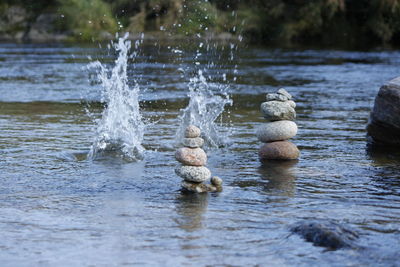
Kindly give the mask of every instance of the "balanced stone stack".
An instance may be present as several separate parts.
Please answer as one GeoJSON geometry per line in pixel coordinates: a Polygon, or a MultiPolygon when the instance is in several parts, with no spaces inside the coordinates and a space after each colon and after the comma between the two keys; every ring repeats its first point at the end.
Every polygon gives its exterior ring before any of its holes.
{"type": "Polygon", "coordinates": [[[261,111],[264,117],[268,122],[259,127],[257,131],[257,136],[260,141],[264,143],[259,152],[260,161],[269,160],[288,160],[297,159],[300,153],[296,145],[287,140],[297,135],[297,126],[294,121],[296,117],[295,109],[296,105],[291,96],[286,90],[282,88],[275,93],[269,93],[265,96],[267,101],[261,104],[261,111]]]}
{"type": "Polygon", "coordinates": [[[175,170],[176,174],[183,179],[182,186],[185,190],[198,193],[209,192],[217,192],[222,191],[222,179],[216,176],[211,178],[211,171],[205,166],[207,162],[207,156],[202,147],[205,141],[200,137],[201,133],[200,129],[196,126],[190,125],[185,129],[185,137],[182,143],[184,146],[176,151],[175,157],[182,165],[177,167],[175,170]],[[211,184],[204,183],[211,179],[211,184]]]}

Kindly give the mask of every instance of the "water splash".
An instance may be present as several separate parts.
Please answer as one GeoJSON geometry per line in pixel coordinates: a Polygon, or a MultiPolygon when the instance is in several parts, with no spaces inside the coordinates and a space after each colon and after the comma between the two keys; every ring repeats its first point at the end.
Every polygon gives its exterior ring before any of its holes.
{"type": "Polygon", "coordinates": [[[219,95],[213,93],[214,87],[218,87],[217,89],[219,92],[224,91],[215,84],[207,82],[202,70],[198,70],[197,75],[189,80],[189,103],[186,108],[181,110],[180,125],[177,131],[176,139],[179,143],[184,137],[184,131],[187,126],[191,124],[198,126],[201,130],[207,145],[211,147],[219,147],[224,146],[227,142],[227,135],[222,133],[220,128],[216,122],[217,118],[221,115],[224,109],[227,104],[232,105],[232,101],[227,93],[223,93],[219,95]]]}
{"type": "Polygon", "coordinates": [[[102,117],[97,123],[96,136],[88,155],[89,159],[94,159],[100,156],[109,154],[120,157],[129,161],[135,161],[143,158],[144,149],[142,145],[144,130],[145,126],[140,111],[139,102],[138,98],[140,89],[136,81],[132,89],[128,85],[127,67],[131,43],[128,39],[128,33],[123,37],[119,38],[118,42],[113,43],[112,46],[118,54],[118,58],[115,61],[115,66],[111,69],[97,61],[90,63],[87,68],[97,70],[97,79],[100,83],[102,87],[102,95],[101,100],[106,106],[102,113],[102,117]]]}

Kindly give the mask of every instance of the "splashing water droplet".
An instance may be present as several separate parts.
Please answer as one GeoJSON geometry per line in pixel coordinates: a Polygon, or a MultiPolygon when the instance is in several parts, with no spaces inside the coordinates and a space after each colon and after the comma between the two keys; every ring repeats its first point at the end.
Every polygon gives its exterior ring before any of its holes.
{"type": "Polygon", "coordinates": [[[227,93],[221,93],[220,95],[214,94],[213,89],[219,92],[223,91],[218,85],[207,82],[202,70],[199,70],[196,76],[190,80],[189,87],[189,103],[186,108],[181,110],[181,114],[180,118],[181,122],[176,134],[176,140],[177,142],[181,141],[184,136],[184,131],[188,125],[197,125],[202,131],[202,135],[209,147],[219,147],[224,146],[227,142],[227,137],[220,131],[219,127],[216,123],[217,118],[222,114],[226,105],[232,105],[232,101],[227,93]]]}
{"type": "Polygon", "coordinates": [[[113,47],[119,54],[114,66],[111,70],[98,61],[93,62],[88,65],[88,69],[97,69],[97,78],[100,82],[102,87],[102,97],[101,101],[106,104],[106,106],[98,123],[97,127],[96,136],[88,155],[89,159],[95,159],[99,156],[110,155],[114,155],[122,158],[128,161],[135,161],[143,158],[144,149],[141,144],[143,139],[145,125],[140,113],[139,102],[138,98],[140,89],[137,83],[131,89],[128,85],[127,69],[128,63],[128,54],[131,47],[131,43],[128,39],[128,33],[124,37],[119,38],[118,42],[112,44],[113,47]]]}

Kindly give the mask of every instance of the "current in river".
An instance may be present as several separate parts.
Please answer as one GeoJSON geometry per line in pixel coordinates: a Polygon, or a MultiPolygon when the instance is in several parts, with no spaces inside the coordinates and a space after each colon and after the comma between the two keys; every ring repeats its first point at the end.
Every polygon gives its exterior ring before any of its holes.
{"type": "Polygon", "coordinates": [[[102,47],[85,45],[0,44],[0,186],[0,258],[2,266],[113,266],[117,265],[204,266],[352,266],[357,265],[380,266],[396,266],[400,255],[400,156],[398,152],[367,150],[366,127],[370,110],[380,85],[399,75],[400,51],[390,50],[350,51],[326,49],[290,49],[241,47],[233,54],[222,44],[198,55],[197,47],[173,50],[169,44],[150,44],[142,44],[140,54],[128,62],[127,72],[129,86],[140,86],[140,110],[146,123],[142,145],[145,150],[143,161],[131,162],[113,156],[91,160],[87,157],[96,133],[96,123],[104,108],[98,83],[92,81],[86,66],[95,59],[111,65],[116,55],[102,47]],[[209,169],[224,180],[224,191],[218,194],[193,195],[180,192],[180,178],[174,174],[176,132],[181,123],[181,112],[189,102],[189,82],[198,69],[207,69],[203,76],[232,100],[216,121],[221,135],[227,141],[225,145],[207,148],[209,169]],[[282,87],[291,92],[297,104],[298,135],[292,140],[301,150],[299,161],[261,165],[257,154],[260,144],[255,135],[255,128],[264,122],[259,109],[267,92],[273,92],[282,87]],[[327,250],[304,241],[301,237],[290,233],[290,226],[298,222],[313,219],[331,220],[348,225],[358,232],[360,249],[327,250]]]}

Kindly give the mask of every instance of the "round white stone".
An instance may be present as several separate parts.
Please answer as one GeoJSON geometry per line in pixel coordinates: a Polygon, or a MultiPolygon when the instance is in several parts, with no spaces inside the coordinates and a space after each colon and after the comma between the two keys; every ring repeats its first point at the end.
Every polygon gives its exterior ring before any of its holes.
{"type": "Polygon", "coordinates": [[[182,178],[186,181],[193,182],[198,182],[196,183],[204,182],[210,179],[211,177],[211,173],[209,169],[205,167],[189,166],[178,166],[175,170],[176,174],[182,178]]]}
{"type": "Polygon", "coordinates": [[[283,120],[281,121],[277,121],[266,123],[260,126],[257,130],[257,137],[261,142],[265,142],[265,143],[269,142],[287,140],[293,137],[297,134],[298,127],[297,126],[293,121],[283,120]]]}

